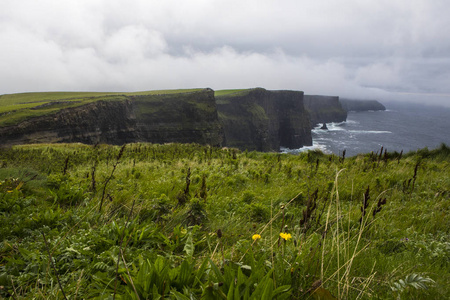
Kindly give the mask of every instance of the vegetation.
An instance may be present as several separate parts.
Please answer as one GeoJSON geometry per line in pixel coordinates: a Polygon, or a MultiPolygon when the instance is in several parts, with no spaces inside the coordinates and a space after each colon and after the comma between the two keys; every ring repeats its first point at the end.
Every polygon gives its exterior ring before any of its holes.
{"type": "Polygon", "coordinates": [[[52,145],[27,145],[0,149],[0,298],[25,299],[421,299],[450,299],[450,263],[450,148],[444,145],[435,150],[424,149],[406,154],[380,152],[350,157],[340,157],[319,152],[309,152],[293,155],[274,153],[240,152],[234,149],[220,149],[197,145],[169,144],[165,145],[131,144],[120,147],[102,145],[56,144],[52,145]]]}
{"type": "Polygon", "coordinates": [[[245,95],[253,89],[229,89],[227,90],[221,90],[215,91],[215,97],[226,96],[230,95],[234,96],[239,95],[245,95]]]}
{"type": "Polygon", "coordinates": [[[121,101],[126,100],[129,96],[152,95],[162,95],[171,94],[193,92],[201,89],[178,89],[176,90],[161,90],[138,92],[125,93],[115,92],[49,92],[12,94],[0,95],[0,127],[11,125],[24,120],[34,117],[52,114],[64,108],[74,107],[97,101],[121,101]]]}

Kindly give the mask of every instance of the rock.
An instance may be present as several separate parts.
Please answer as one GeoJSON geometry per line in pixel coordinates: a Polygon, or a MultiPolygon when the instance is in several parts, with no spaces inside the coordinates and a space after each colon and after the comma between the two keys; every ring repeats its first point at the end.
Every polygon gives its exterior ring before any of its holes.
{"type": "MultiPolygon", "coordinates": [[[[193,143],[233,147],[241,149],[264,151],[279,151],[281,146],[293,149],[312,144],[309,116],[303,105],[303,92],[293,91],[269,91],[259,88],[215,98],[214,90],[207,89],[184,92],[155,93],[128,95],[113,95],[96,100],[94,96],[88,99],[87,104],[82,104],[84,99],[80,99],[78,106],[62,108],[46,115],[29,118],[16,124],[0,127],[0,146],[20,144],[41,143],[71,143],[78,142],[88,144],[104,143],[111,144],[121,144],[135,142],[168,143],[193,143]]],[[[62,103],[59,98],[44,107],[62,103]]]]}
{"type": "Polygon", "coordinates": [[[385,106],[379,102],[375,100],[365,100],[347,99],[341,98],[340,101],[342,106],[344,110],[349,111],[373,111],[386,110],[385,106]]]}
{"type": "Polygon", "coordinates": [[[347,112],[343,109],[339,101],[339,97],[335,96],[309,95],[304,95],[304,101],[306,110],[309,112],[311,120],[311,128],[313,128],[320,123],[324,122],[328,123],[333,122],[341,122],[346,121],[347,116],[347,112]]]}
{"type": "Polygon", "coordinates": [[[323,123],[322,127],[320,129],[324,130],[328,130],[328,128],[326,124],[327,123],[323,123]]]}
{"type": "Polygon", "coordinates": [[[36,143],[68,143],[79,142],[87,144],[105,143],[110,144],[121,144],[135,142],[168,143],[172,142],[208,144],[215,146],[222,146],[224,138],[223,129],[218,119],[214,95],[214,91],[207,89],[185,93],[175,93],[158,95],[122,96],[116,100],[92,102],[81,106],[62,109],[53,114],[32,118],[14,125],[0,128],[0,144],[5,145],[36,143]]]}
{"type": "Polygon", "coordinates": [[[262,151],[279,151],[281,146],[293,149],[312,144],[311,132],[309,116],[304,107],[303,100],[303,92],[297,91],[270,91],[260,88],[255,89],[241,90],[240,91],[224,95],[218,92],[216,98],[219,119],[223,126],[225,135],[225,142],[227,146],[242,149],[262,151]]]}

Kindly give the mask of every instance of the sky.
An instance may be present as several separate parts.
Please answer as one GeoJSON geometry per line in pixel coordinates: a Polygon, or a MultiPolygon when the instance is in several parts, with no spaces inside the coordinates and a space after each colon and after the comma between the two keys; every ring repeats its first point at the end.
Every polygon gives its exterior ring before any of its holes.
{"type": "Polygon", "coordinates": [[[46,91],[136,91],[188,88],[211,88],[215,90],[260,87],[271,89],[301,90],[308,94],[332,95],[361,99],[396,100],[450,106],[450,0],[169,0],[0,0],[0,94],[46,91]]]}

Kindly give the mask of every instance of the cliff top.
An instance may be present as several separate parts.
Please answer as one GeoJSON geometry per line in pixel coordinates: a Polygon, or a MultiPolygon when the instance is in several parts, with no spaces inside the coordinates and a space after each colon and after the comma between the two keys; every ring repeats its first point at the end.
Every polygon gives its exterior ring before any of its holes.
{"type": "Polygon", "coordinates": [[[74,107],[97,101],[116,101],[125,100],[130,96],[153,95],[162,95],[187,93],[200,91],[204,89],[177,89],[173,90],[160,90],[132,92],[53,92],[21,93],[0,95],[0,127],[14,124],[32,117],[42,116],[54,113],[64,108],[74,107]]]}
{"type": "Polygon", "coordinates": [[[219,90],[214,92],[215,97],[230,96],[234,96],[245,95],[249,93],[249,92],[254,89],[229,89],[225,90],[219,90]]]}

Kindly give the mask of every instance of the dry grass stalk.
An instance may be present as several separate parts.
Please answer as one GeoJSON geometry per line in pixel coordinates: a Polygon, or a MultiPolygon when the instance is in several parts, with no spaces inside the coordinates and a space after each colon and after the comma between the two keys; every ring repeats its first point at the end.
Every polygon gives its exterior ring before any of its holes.
{"type": "Polygon", "coordinates": [[[126,144],[124,144],[121,148],[114,164],[113,163],[113,168],[110,175],[106,180],[103,187],[102,196],[100,201],[99,212],[101,212],[103,204],[105,197],[106,192],[106,188],[108,184],[113,177],[114,171],[115,173],[116,168],[119,163],[122,156],[124,152],[126,144]]]}
{"type": "Polygon", "coordinates": [[[370,186],[368,186],[364,194],[363,199],[362,205],[361,208],[361,218],[359,219],[359,223],[361,224],[366,214],[366,211],[368,207],[368,202],[370,198],[370,186]]]}

